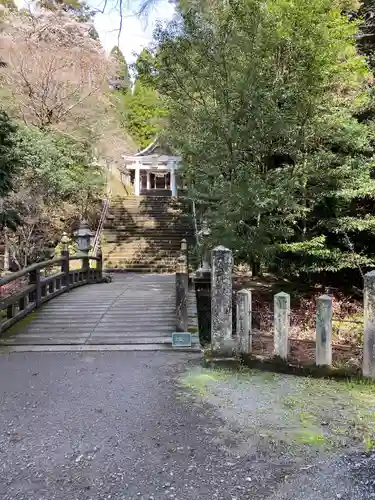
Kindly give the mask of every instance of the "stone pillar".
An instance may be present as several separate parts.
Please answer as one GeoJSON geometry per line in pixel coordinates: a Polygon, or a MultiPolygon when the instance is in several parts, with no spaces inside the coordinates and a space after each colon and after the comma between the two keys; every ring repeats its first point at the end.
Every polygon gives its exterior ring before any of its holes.
{"type": "Polygon", "coordinates": [[[371,271],[366,274],[364,278],[364,334],[363,357],[363,361],[362,372],[364,376],[375,379],[375,271],[371,271]]]}
{"type": "Polygon", "coordinates": [[[151,188],[150,176],[150,172],[148,169],[146,172],[147,188],[147,190],[150,190],[151,188]]]}
{"type": "Polygon", "coordinates": [[[326,295],[322,295],[317,300],[316,323],[316,366],[330,366],[332,363],[332,297],[326,295]]]}
{"type": "Polygon", "coordinates": [[[135,197],[140,195],[140,170],[139,168],[135,168],[134,188],[135,197]]]}
{"type": "Polygon", "coordinates": [[[252,349],[252,294],[250,290],[243,289],[238,292],[237,297],[236,333],[238,337],[239,343],[239,352],[243,354],[249,354],[252,349]]]}
{"type": "Polygon", "coordinates": [[[290,295],[284,292],[280,292],[274,296],[274,354],[285,360],[287,359],[288,353],[288,341],[290,322],[290,295]]]}
{"type": "Polygon", "coordinates": [[[181,253],[180,258],[179,256],[176,277],[176,332],[187,332],[188,328],[188,274],[186,253],[181,253]]]}
{"type": "Polygon", "coordinates": [[[214,353],[225,355],[230,355],[234,344],[232,338],[232,274],[233,262],[232,251],[222,246],[218,246],[212,250],[212,276],[211,321],[211,346],[214,353]]]}
{"type": "Polygon", "coordinates": [[[176,180],[175,169],[173,165],[170,170],[170,183],[172,195],[174,197],[176,197],[178,193],[177,190],[177,185],[176,180]]]}

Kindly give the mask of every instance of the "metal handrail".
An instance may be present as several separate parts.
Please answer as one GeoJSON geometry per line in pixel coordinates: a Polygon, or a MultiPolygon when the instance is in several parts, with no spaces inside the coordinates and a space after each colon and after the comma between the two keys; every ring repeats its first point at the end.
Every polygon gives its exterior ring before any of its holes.
{"type": "Polygon", "coordinates": [[[98,226],[95,235],[92,248],[90,253],[92,254],[90,255],[96,256],[98,251],[100,240],[101,234],[103,229],[104,221],[105,221],[110,203],[110,199],[112,192],[112,191],[111,187],[108,187],[107,195],[104,201],[104,202],[98,226]]]}
{"type": "Polygon", "coordinates": [[[196,208],[195,201],[192,199],[191,198],[192,206],[193,218],[194,230],[197,247],[200,247],[200,242],[198,234],[197,220],[196,213],[196,208]]]}

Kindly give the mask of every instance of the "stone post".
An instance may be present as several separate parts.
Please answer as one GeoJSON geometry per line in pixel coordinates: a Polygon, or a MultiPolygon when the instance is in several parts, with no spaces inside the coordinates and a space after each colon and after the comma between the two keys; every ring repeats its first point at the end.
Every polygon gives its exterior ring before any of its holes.
{"type": "Polygon", "coordinates": [[[146,172],[146,177],[147,175],[146,180],[147,190],[150,190],[151,188],[150,176],[150,172],[148,169],[146,172]]]}
{"type": "Polygon", "coordinates": [[[179,258],[178,267],[176,274],[176,332],[187,332],[188,328],[188,276],[186,262],[186,255],[181,254],[179,258]]]}
{"type": "Polygon", "coordinates": [[[252,294],[250,290],[243,289],[238,292],[237,297],[236,332],[238,337],[239,343],[239,352],[242,354],[249,354],[252,349],[252,294]]]}
{"type": "Polygon", "coordinates": [[[363,357],[363,361],[362,372],[365,377],[375,379],[375,271],[371,271],[366,274],[364,278],[364,334],[363,357]]]}
{"type": "Polygon", "coordinates": [[[316,323],[316,366],[330,366],[332,363],[332,297],[326,295],[322,295],[317,300],[316,323]]]}
{"type": "Polygon", "coordinates": [[[289,348],[288,340],[290,323],[290,295],[284,292],[280,292],[274,296],[274,354],[285,360],[287,359],[289,348]]]}
{"type": "Polygon", "coordinates": [[[89,253],[87,252],[82,252],[85,254],[82,258],[82,272],[85,273],[86,277],[86,279],[89,279],[90,264],[89,257],[89,253]]]}
{"type": "Polygon", "coordinates": [[[232,354],[233,343],[232,334],[232,274],[233,262],[232,251],[222,246],[218,246],[212,250],[212,279],[211,318],[211,346],[213,352],[222,355],[228,355],[232,354]]]}
{"type": "Polygon", "coordinates": [[[206,345],[211,343],[211,271],[201,272],[199,269],[194,276],[194,283],[198,324],[199,336],[201,345],[206,345]]]}

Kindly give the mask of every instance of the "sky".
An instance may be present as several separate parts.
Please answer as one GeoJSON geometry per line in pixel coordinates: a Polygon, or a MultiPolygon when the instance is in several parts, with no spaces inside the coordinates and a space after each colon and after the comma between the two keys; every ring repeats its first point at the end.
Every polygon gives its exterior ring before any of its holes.
{"type": "MultiPolygon", "coordinates": [[[[123,20],[123,26],[119,42],[119,46],[128,64],[134,63],[136,55],[140,53],[143,48],[148,46],[152,39],[152,34],[158,20],[159,21],[167,21],[172,18],[174,11],[173,5],[166,0],[158,0],[158,5],[152,8],[146,19],[140,19],[130,12],[137,9],[137,6],[127,8],[123,20]]],[[[108,52],[116,45],[118,45],[118,29],[120,22],[120,17],[118,11],[109,3],[105,14],[96,14],[95,19],[95,26],[97,30],[104,48],[108,52]]],[[[101,5],[94,0],[89,2],[93,7],[101,5]]]]}
{"type": "MultiPolygon", "coordinates": [[[[158,0],[145,19],[141,20],[131,11],[136,12],[139,8],[139,0],[124,0],[125,10],[123,21],[123,25],[119,43],[120,48],[128,64],[133,63],[143,48],[148,46],[152,39],[152,34],[158,20],[159,21],[169,21],[173,16],[174,10],[174,6],[166,0],[158,0]]],[[[118,10],[113,6],[117,4],[118,0],[107,0],[106,12],[103,14],[98,13],[95,17],[95,25],[105,50],[109,53],[113,46],[118,45],[118,30],[120,23],[120,18],[118,10]]],[[[86,0],[88,4],[97,9],[102,10],[103,0],[86,0]]],[[[31,0],[15,0],[16,5],[20,8],[26,7],[31,0]]]]}

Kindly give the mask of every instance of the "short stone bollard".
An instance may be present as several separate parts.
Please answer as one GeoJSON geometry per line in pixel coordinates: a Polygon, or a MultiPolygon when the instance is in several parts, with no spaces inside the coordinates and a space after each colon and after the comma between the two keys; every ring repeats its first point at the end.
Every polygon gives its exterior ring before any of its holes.
{"type": "Polygon", "coordinates": [[[367,377],[375,379],[375,271],[371,271],[365,275],[364,280],[364,334],[363,357],[362,374],[367,377]]]}
{"type": "Polygon", "coordinates": [[[239,343],[238,349],[240,354],[249,354],[252,349],[252,294],[250,290],[242,289],[237,294],[237,298],[236,331],[239,343]]]}
{"type": "Polygon", "coordinates": [[[232,337],[232,274],[233,262],[232,251],[222,246],[218,246],[212,250],[212,279],[211,288],[212,292],[211,301],[211,347],[213,352],[219,355],[231,355],[233,350],[234,344],[232,337]]]}
{"type": "Polygon", "coordinates": [[[288,342],[290,323],[290,295],[284,292],[280,292],[274,296],[274,354],[285,360],[287,359],[289,351],[289,340],[288,342]]]}
{"type": "Polygon", "coordinates": [[[316,366],[331,366],[332,362],[332,297],[326,295],[322,295],[317,300],[316,323],[316,366]]]}

